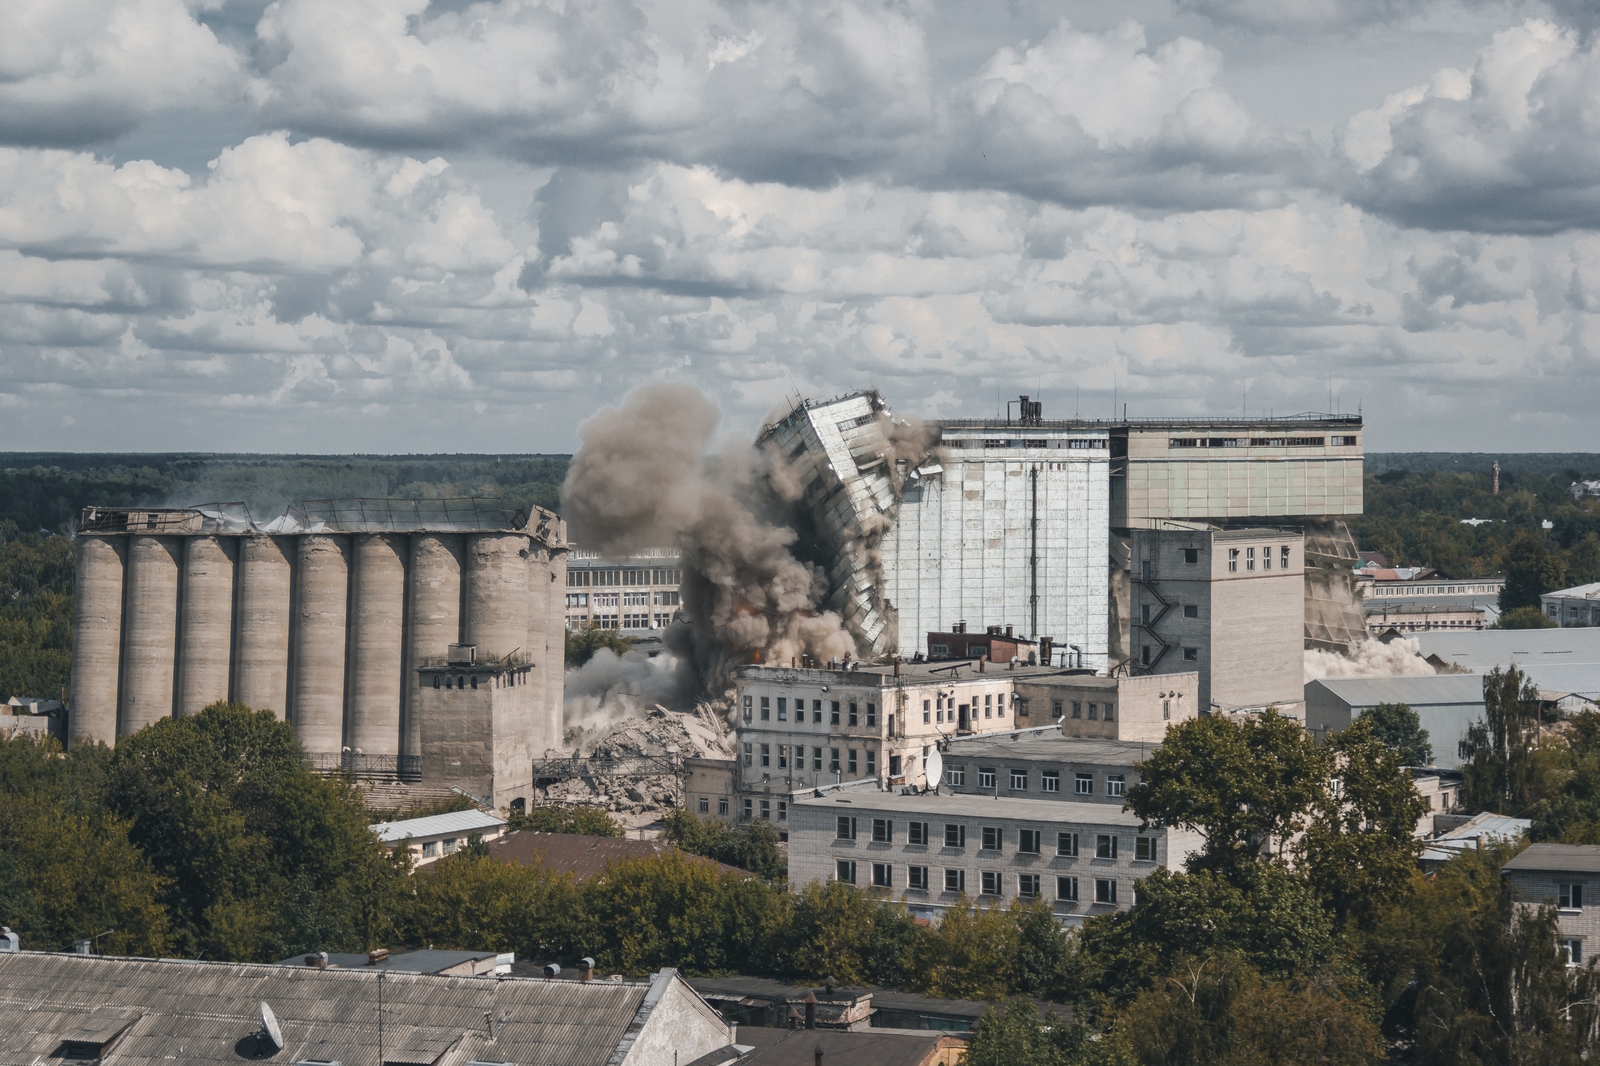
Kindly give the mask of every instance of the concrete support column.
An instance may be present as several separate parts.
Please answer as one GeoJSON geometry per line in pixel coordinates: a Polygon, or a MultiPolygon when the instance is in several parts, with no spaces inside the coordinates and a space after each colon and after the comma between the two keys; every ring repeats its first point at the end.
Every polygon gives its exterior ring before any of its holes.
{"type": "Polygon", "coordinates": [[[231,669],[236,539],[194,535],[183,540],[183,561],[181,635],[179,650],[178,715],[193,715],[212,703],[228,699],[231,669]]]}
{"type": "Polygon", "coordinates": [[[349,545],[346,537],[310,533],[299,538],[296,567],[297,589],[294,617],[294,674],[292,692],[292,718],[303,749],[309,753],[337,755],[342,749],[345,694],[347,601],[349,576],[349,545]]]}
{"type": "Polygon", "coordinates": [[[370,534],[354,537],[354,574],[352,584],[352,625],[349,708],[347,738],[349,747],[367,755],[398,755],[400,750],[400,717],[405,639],[404,620],[406,585],[405,536],[393,534],[370,534]]]}
{"type": "Polygon", "coordinates": [[[116,741],[120,681],[124,579],[127,548],[126,539],[80,534],[77,541],[77,572],[75,593],[69,734],[71,746],[99,742],[111,745],[116,741]]]}
{"type": "Polygon", "coordinates": [[[175,675],[179,604],[180,543],[177,538],[134,534],[129,545],[125,586],[124,646],[119,736],[127,736],[150,724],[172,716],[175,696],[175,675]]]}

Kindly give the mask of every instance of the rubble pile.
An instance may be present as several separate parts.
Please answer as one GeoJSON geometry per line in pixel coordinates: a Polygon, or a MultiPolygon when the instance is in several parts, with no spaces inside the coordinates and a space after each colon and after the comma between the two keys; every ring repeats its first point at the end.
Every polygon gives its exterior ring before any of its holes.
{"type": "Polygon", "coordinates": [[[732,759],[734,750],[730,731],[720,714],[710,704],[700,703],[691,711],[675,711],[658,704],[642,714],[621,721],[585,740],[579,751],[561,769],[544,764],[539,803],[596,806],[610,811],[629,827],[655,822],[663,810],[680,804],[683,760],[690,758],[732,759]]]}

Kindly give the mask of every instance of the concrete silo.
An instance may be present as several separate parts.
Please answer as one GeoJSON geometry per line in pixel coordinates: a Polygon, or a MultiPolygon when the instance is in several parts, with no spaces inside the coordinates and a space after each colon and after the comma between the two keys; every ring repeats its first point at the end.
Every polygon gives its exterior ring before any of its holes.
{"type": "Polygon", "coordinates": [[[121,695],[118,736],[125,736],[173,714],[176,655],[177,651],[181,538],[136,533],[130,540],[126,570],[121,695]]]}
{"type": "Polygon", "coordinates": [[[183,538],[178,679],[178,715],[196,714],[211,703],[229,699],[232,653],[236,539],[207,534],[183,538]]]}
{"type": "Polygon", "coordinates": [[[409,549],[405,536],[393,534],[358,534],[354,540],[350,603],[350,657],[346,731],[346,746],[363,755],[399,755],[401,739],[401,706],[404,678],[406,574],[409,549]]]}
{"type": "Polygon", "coordinates": [[[127,539],[80,535],[76,546],[77,576],[73,637],[72,688],[74,702],[69,734],[73,745],[98,742],[114,745],[117,734],[125,570],[127,539]]]}
{"type": "Polygon", "coordinates": [[[407,628],[407,697],[403,715],[402,750],[408,757],[421,754],[420,716],[417,711],[418,670],[425,665],[445,662],[451,645],[461,642],[462,579],[465,538],[462,534],[437,533],[413,534],[410,576],[410,604],[407,628]]]}
{"type": "Polygon", "coordinates": [[[293,655],[294,665],[290,713],[304,750],[311,755],[338,755],[343,747],[349,568],[347,537],[308,534],[299,539],[296,566],[293,655]]]}
{"type": "Polygon", "coordinates": [[[293,539],[252,533],[239,538],[237,578],[238,589],[232,698],[252,708],[271,710],[280,720],[286,717],[288,708],[291,609],[295,547],[293,539]]]}

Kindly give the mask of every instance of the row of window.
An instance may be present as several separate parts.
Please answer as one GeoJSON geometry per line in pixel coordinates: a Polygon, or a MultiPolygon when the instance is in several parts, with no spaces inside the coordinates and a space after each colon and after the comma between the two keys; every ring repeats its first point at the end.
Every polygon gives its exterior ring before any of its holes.
{"type": "MultiPolygon", "coordinates": [[[[755,760],[759,757],[759,766],[766,768],[789,769],[800,771],[806,770],[806,746],[747,742],[743,744],[743,764],[748,767],[755,765],[755,760]]],[[[841,765],[841,749],[829,747],[827,751],[827,767],[830,772],[856,775],[861,772],[857,749],[845,749],[845,762],[841,765]]],[[[865,772],[869,777],[878,773],[877,750],[866,749],[859,754],[864,755],[865,772]]],[[[824,769],[824,748],[812,747],[811,770],[819,772],[824,769]]],[[[900,775],[900,755],[891,755],[889,770],[891,777],[900,775]]]]}
{"type": "MultiPolygon", "coordinates": [[[[475,675],[442,675],[435,673],[433,677],[432,688],[437,689],[463,689],[469,687],[475,690],[479,688],[479,678],[475,675]]],[[[520,671],[506,673],[500,684],[505,687],[528,684],[526,674],[520,671]]],[[[493,679],[486,677],[484,680],[486,688],[493,679]]]]}
{"type": "Polygon", "coordinates": [[[671,625],[674,615],[670,613],[629,613],[620,615],[612,613],[602,613],[590,616],[574,615],[567,617],[567,628],[576,631],[590,624],[600,629],[625,630],[663,629],[671,625]]]}
{"type": "MultiPolygon", "coordinates": [[[[1115,905],[1118,901],[1118,884],[1115,878],[1095,878],[1094,883],[1094,903],[1115,905]]],[[[871,863],[871,887],[892,889],[897,887],[894,865],[889,863],[871,863]]],[[[907,891],[926,892],[930,890],[929,867],[912,865],[906,868],[905,887],[907,891]]],[[[1017,896],[1023,899],[1036,899],[1041,896],[1042,876],[1037,874],[1023,873],[1017,875],[1017,896]]],[[[1071,903],[1079,903],[1079,878],[1075,876],[1056,876],[1056,900],[1071,903]]],[[[1004,889],[1004,874],[1000,871],[980,871],[980,895],[995,897],[1002,896],[1004,889]]],[[[943,871],[943,892],[960,893],[966,891],[966,870],[946,867],[943,871]]],[[[841,860],[836,863],[835,879],[848,884],[858,884],[858,863],[853,860],[841,860]]]]}
{"type": "MultiPolygon", "coordinates": [[[[1257,567],[1257,549],[1253,546],[1242,549],[1245,566],[1246,571],[1254,571],[1257,567]]],[[[1261,569],[1270,571],[1273,567],[1273,550],[1271,545],[1265,545],[1260,548],[1261,569]]],[[[1241,548],[1229,548],[1228,553],[1228,572],[1238,572],[1241,555],[1241,548]]],[[[1290,554],[1291,550],[1289,545],[1280,545],[1280,568],[1287,569],[1290,565],[1290,554]]]]}
{"type": "MultiPolygon", "coordinates": [[[[971,719],[976,718],[980,704],[976,695],[972,696],[971,702],[958,705],[954,697],[940,695],[933,700],[923,699],[923,724],[950,722],[965,727],[971,719]]],[[[1004,692],[997,695],[993,693],[983,693],[982,710],[985,719],[1006,717],[1006,697],[1004,692]]]]}
{"type": "MultiPolygon", "coordinates": [[[[824,713],[828,715],[828,724],[876,728],[878,724],[878,706],[872,702],[864,703],[864,712],[861,704],[853,701],[844,702],[836,700],[828,701],[828,710],[824,712],[824,700],[811,700],[810,721],[822,725],[824,713]]],[[[776,721],[788,721],[792,701],[795,722],[803,725],[807,720],[806,700],[800,698],[776,697],[776,721]]],[[[759,699],[759,721],[773,721],[774,698],[762,695],[759,699]]],[[[742,716],[745,723],[753,722],[755,714],[755,697],[746,694],[742,700],[742,716]]],[[[888,724],[892,733],[892,714],[888,724]]]]}
{"type": "MultiPolygon", "coordinates": [[[[1029,789],[1030,771],[1024,768],[1007,768],[1010,791],[1025,791],[1029,789]]],[[[1074,795],[1094,795],[1094,774],[1087,772],[1075,772],[1074,777],[1074,795]]],[[[1039,771],[1041,793],[1060,793],[1060,772],[1052,770],[1039,771]]],[[[1126,780],[1123,774],[1107,774],[1105,781],[1106,797],[1121,797],[1125,795],[1126,780]]],[[[976,784],[979,789],[994,789],[997,784],[997,768],[979,766],[977,770],[976,784]]],[[[963,766],[952,766],[946,768],[946,783],[954,787],[966,787],[967,768],[963,766]]]]}
{"type": "Polygon", "coordinates": [[[567,587],[647,586],[660,585],[680,586],[682,582],[682,571],[678,568],[608,569],[568,569],[567,587]]]}
{"type": "Polygon", "coordinates": [[[955,449],[999,449],[1010,448],[1092,450],[1106,449],[1110,444],[1103,438],[1027,438],[946,439],[942,443],[943,447],[955,449]]]}
{"type": "MultiPolygon", "coordinates": [[[[1285,436],[1281,437],[1182,437],[1169,439],[1169,449],[1255,447],[1321,447],[1326,445],[1330,439],[1322,436],[1285,436]]],[[[1356,446],[1358,438],[1353,435],[1336,435],[1331,438],[1331,444],[1336,447],[1356,446]]]]}
{"type": "MultiPolygon", "coordinates": [[[[1016,834],[1017,854],[1042,854],[1043,831],[1035,829],[1017,829],[1016,834]]],[[[911,846],[928,846],[932,840],[932,822],[913,820],[906,824],[906,845],[911,846]]],[[[1060,830],[1056,835],[1055,855],[1065,857],[1078,857],[1080,853],[1080,833],[1060,830]]],[[[1003,852],[1006,832],[1001,826],[980,826],[981,850],[1003,852]]],[[[1114,834],[1096,834],[1094,858],[1117,859],[1120,839],[1114,834]]],[[[943,847],[960,849],[966,846],[966,825],[962,823],[943,823],[943,847]]],[[[895,832],[893,819],[873,818],[871,822],[871,839],[873,843],[895,843],[895,832]]],[[[1157,861],[1156,836],[1135,836],[1135,861],[1157,861]]],[[[859,818],[841,815],[837,817],[836,840],[853,841],[857,839],[859,818]]]]}
{"type": "Polygon", "coordinates": [[[616,593],[566,593],[566,607],[612,607],[679,606],[681,601],[680,593],[676,590],[666,591],[659,590],[616,593]]]}

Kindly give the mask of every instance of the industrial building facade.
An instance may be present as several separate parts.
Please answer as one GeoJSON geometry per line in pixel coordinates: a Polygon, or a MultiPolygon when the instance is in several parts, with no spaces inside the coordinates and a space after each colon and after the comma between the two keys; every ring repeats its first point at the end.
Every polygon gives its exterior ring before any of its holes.
{"type": "Polygon", "coordinates": [[[88,508],[79,530],[70,734],[72,743],[111,743],[163,718],[193,714],[211,703],[229,698],[293,723],[311,765],[363,775],[459,785],[500,805],[529,794],[532,759],[560,745],[562,693],[562,598],[566,590],[564,523],[551,512],[536,510],[532,517],[475,501],[311,501],[285,519],[258,526],[241,507],[158,510],[88,508]]]}
{"type": "Polygon", "coordinates": [[[679,554],[675,549],[658,548],[623,557],[606,557],[575,547],[568,552],[565,597],[565,627],[576,631],[589,626],[608,630],[645,631],[666,629],[680,607],[682,575],[679,554]]]}

